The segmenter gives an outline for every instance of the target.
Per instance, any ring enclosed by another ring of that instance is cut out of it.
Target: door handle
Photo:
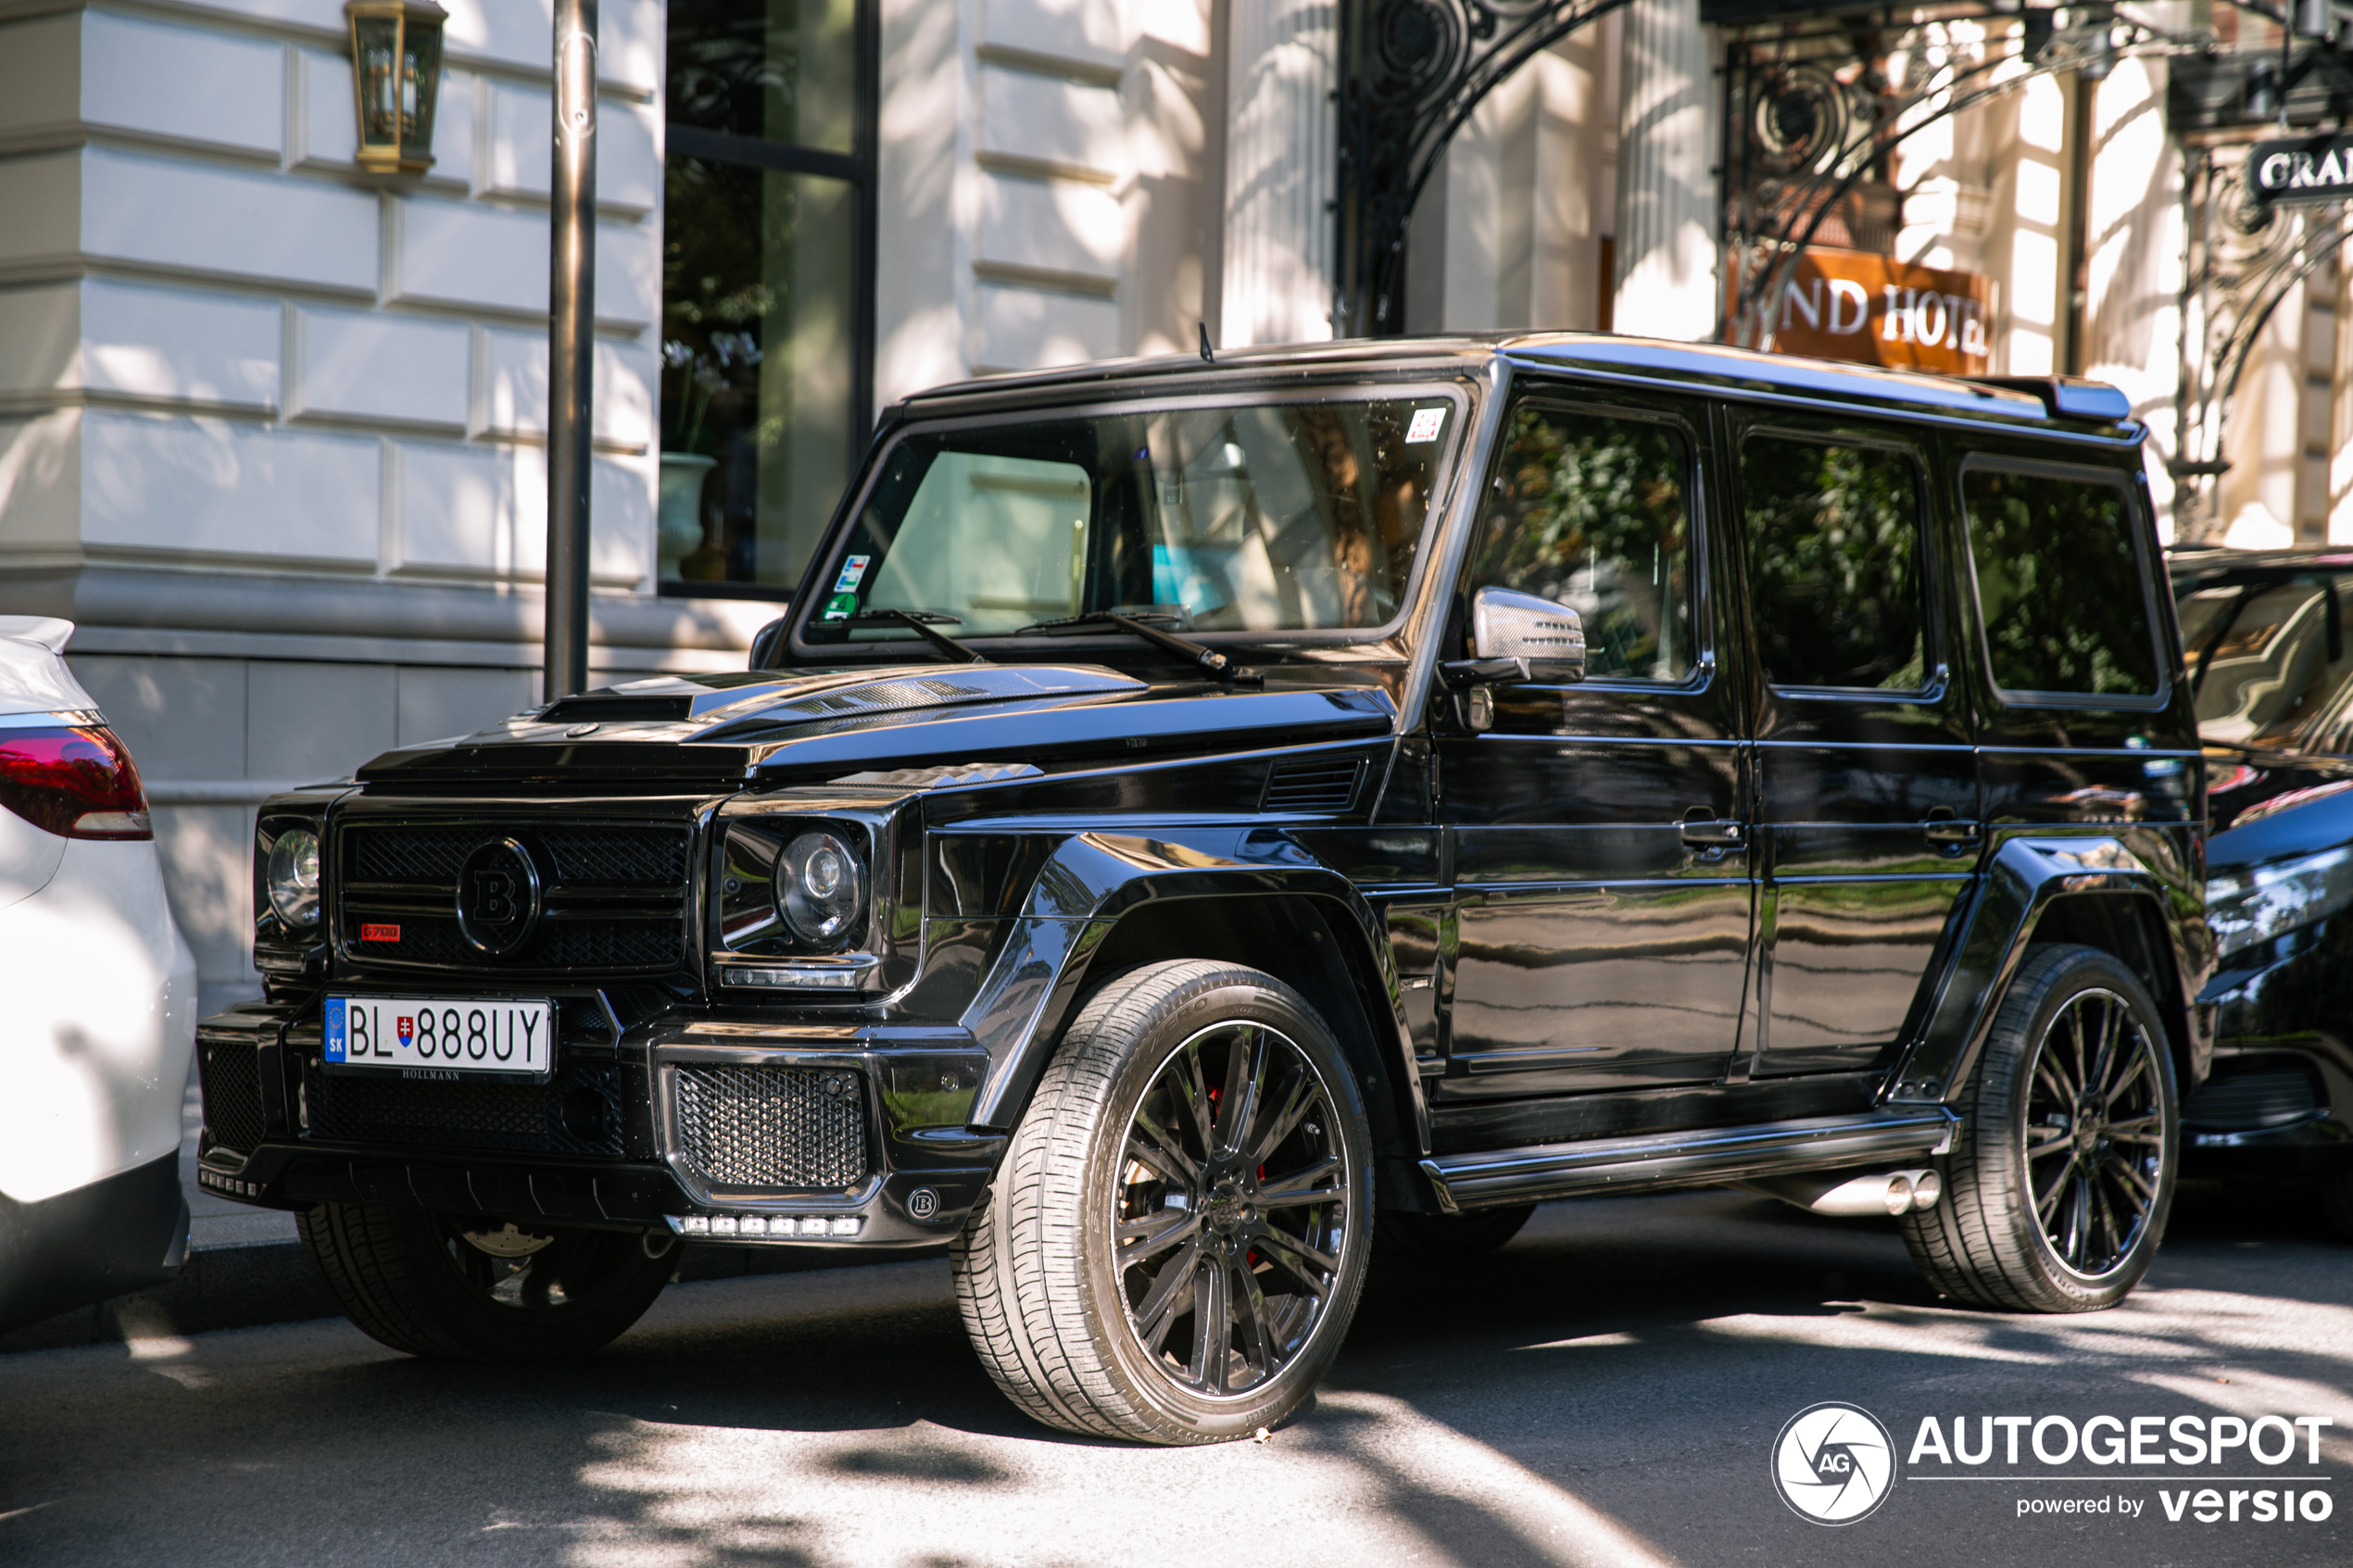
[[[1944,819],[1931,821],[1923,824],[1923,835],[1931,846],[1949,854],[1957,854],[1979,844],[1982,836],[1981,826],[1977,822]]]
[[[1718,851],[1739,847],[1744,842],[1743,824],[1736,821],[1686,821],[1680,824],[1681,840],[1687,847],[1703,850]]]

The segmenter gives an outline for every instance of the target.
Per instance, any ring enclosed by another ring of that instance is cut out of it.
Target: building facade
[[[592,666],[598,678],[739,666],[749,637],[792,591],[880,406],[940,381],[1076,360],[1320,339],[1368,330],[1613,329],[1982,374],[2086,373],[2122,385],[2153,430],[2151,478],[2170,529],[2245,545],[2353,537],[2353,399],[2347,395],[2341,203],[2255,212],[2239,176],[2252,141],[2342,114],[2325,70],[2265,97],[2259,66],[2282,55],[2275,23],[2207,0],[2055,13],[1975,6],[1846,13],[1754,0],[1481,6],[1477,0],[602,0],[599,69]],[[156,802],[177,913],[216,1000],[248,985],[245,843],[254,804],[283,784],[337,775],[386,746],[467,730],[536,701],[544,542],[550,32],[547,0],[451,0],[431,169],[371,175],[357,164],[352,66],[339,0],[0,0],[0,611],[73,618],[73,664],[132,745]]]

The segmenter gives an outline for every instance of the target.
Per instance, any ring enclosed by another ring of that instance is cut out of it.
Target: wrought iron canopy
[[[1486,95],[1532,56],[1628,0],[1343,0],[1340,10],[1334,329],[1340,337],[1397,335],[1404,331],[1403,291],[1405,234],[1412,210],[1452,138]]]

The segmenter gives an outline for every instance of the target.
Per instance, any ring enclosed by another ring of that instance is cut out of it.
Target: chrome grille
[[[684,1066],[673,1069],[671,1081],[678,1151],[705,1184],[717,1189],[847,1189],[863,1183],[869,1171],[862,1076],[849,1070],[741,1066]]]

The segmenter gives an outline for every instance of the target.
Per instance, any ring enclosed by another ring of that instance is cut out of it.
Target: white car
[[[0,615],[0,1331],[169,1278],[183,1260],[189,1219],[177,1160],[197,1002],[195,961],[170,916],[144,791],[129,753],[60,657],[72,622],[46,618]]]

